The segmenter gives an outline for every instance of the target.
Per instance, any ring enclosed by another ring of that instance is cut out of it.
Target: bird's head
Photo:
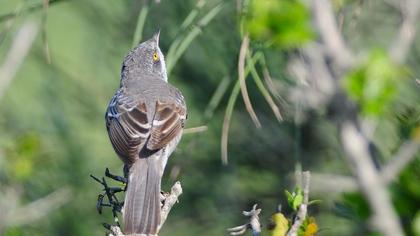
[[[158,31],[149,39],[141,43],[129,52],[125,58],[123,64],[122,73],[127,72],[133,72],[140,75],[154,75],[166,81],[167,81],[166,67],[163,53],[159,47],[159,39],[160,31]]]

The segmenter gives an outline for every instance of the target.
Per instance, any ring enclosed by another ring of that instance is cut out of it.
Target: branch
[[[346,154],[345,156],[349,162],[357,179],[361,189],[373,211],[373,221],[374,225],[383,235],[390,236],[400,236],[404,235],[396,213],[391,203],[391,200],[385,184],[381,180],[379,175],[372,161],[368,147],[368,142],[357,129],[354,123],[347,120],[342,123],[340,127],[341,139]]]
[[[330,0],[312,0],[311,5],[312,11],[316,25],[320,33],[322,39],[325,44],[328,54],[341,66],[345,68],[349,67],[352,63],[354,57],[351,52],[347,47],[337,26],[332,6]]]
[[[420,1],[416,0],[404,0],[402,4],[402,10],[403,20],[400,27],[397,35],[389,50],[390,55],[393,60],[400,63],[404,62],[405,59],[414,40],[414,37],[416,33],[416,25],[420,10]]]
[[[314,193],[324,194],[325,192],[338,194],[343,192],[347,192],[358,191],[359,187],[357,182],[355,178],[351,176],[333,174],[315,173],[311,173],[311,180],[312,184],[311,191]]]
[[[381,176],[381,180],[385,183],[387,184],[393,181],[397,178],[399,174],[416,156],[416,154],[419,149],[420,145],[414,141],[409,141],[405,143],[399,148],[399,149],[397,153],[390,161],[382,170],[380,174]]]
[[[0,99],[1,99],[5,91],[15,75],[26,56],[35,38],[38,31],[38,27],[32,22],[27,22],[20,28],[15,38],[14,39],[10,49],[6,56],[6,59],[0,67]]]
[[[306,217],[307,213],[307,209],[309,197],[310,179],[310,172],[308,171],[304,171],[303,173],[302,171],[303,185],[303,193],[304,197],[303,202],[299,207],[299,209],[296,217],[294,220],[293,224],[289,230],[287,234],[287,236],[297,236],[298,230],[302,224]]]
[[[201,125],[203,126],[200,126],[189,128],[184,129],[183,133],[186,134],[191,134],[204,132],[208,130],[208,127],[205,125]]]
[[[384,184],[388,185],[396,179],[404,168],[413,160],[414,160],[418,151],[420,147],[420,144],[413,141],[408,141],[401,146],[397,152],[391,159],[388,164],[383,167],[379,173],[379,177]],[[335,192],[336,193],[356,191],[360,188],[359,187],[357,181],[354,177],[341,175],[330,174],[316,173],[312,173],[312,191],[323,193],[327,192],[331,193]]]
[[[182,193],[182,189],[181,185],[179,181],[177,181],[172,187],[169,196],[166,196],[165,201],[164,199],[164,204],[161,209],[161,222],[159,226],[158,227],[158,233],[165,222],[170,211],[174,204],[178,202],[178,198]]]
[[[259,221],[259,214],[261,213],[261,209],[257,209],[257,204],[254,204],[252,209],[249,211],[244,211],[241,213],[245,216],[250,217],[250,219],[249,223],[231,228],[227,229],[227,230],[230,234],[231,235],[240,235],[244,234],[247,230],[247,229],[251,229],[253,233],[253,236],[259,236],[261,232],[261,225]]]
[[[40,199],[34,201],[26,205],[21,207],[15,208],[9,212],[3,212],[4,215],[2,217],[3,222],[1,227],[6,227],[18,226],[26,224],[31,223],[45,216],[51,211],[60,207],[69,201],[72,195],[72,190],[68,187],[63,187],[59,189]],[[11,199],[5,199],[9,202]]]
[[[121,230],[118,226],[110,226],[111,233],[108,234],[108,236],[124,236],[124,235]]]
[[[178,198],[182,193],[182,189],[181,185],[179,181],[178,181],[172,186],[171,191],[167,196],[164,196],[164,203],[162,207],[161,208],[161,222],[159,226],[158,227],[158,233],[167,219],[168,215],[172,208],[174,204],[178,202]],[[109,229],[111,232],[107,235],[110,236],[124,236],[124,235],[121,230],[118,226],[110,226]]]

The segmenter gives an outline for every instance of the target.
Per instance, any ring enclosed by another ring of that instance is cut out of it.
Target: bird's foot
[[[127,184],[127,178],[125,177],[118,176],[110,173],[109,169],[107,167],[105,171],[105,176],[114,180],[120,182],[124,184]]]
[[[98,213],[102,214],[103,207],[110,207],[112,211],[114,220],[119,227],[118,213],[122,213],[121,212],[124,202],[119,200],[116,194],[120,192],[124,192],[126,189],[126,178],[114,175],[110,173],[107,167],[105,171],[105,176],[119,182],[125,183],[125,187],[115,187],[109,186],[105,178],[103,177],[100,179],[92,175],[90,175],[94,180],[103,186],[103,192],[99,194],[96,206]]]

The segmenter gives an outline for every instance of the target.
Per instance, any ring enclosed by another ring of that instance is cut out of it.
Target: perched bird
[[[129,52],[123,61],[121,73],[120,86],[111,100],[107,109],[105,117],[106,121],[106,126],[110,140],[115,151],[123,162],[128,173],[128,181],[123,210],[124,235],[153,235],[157,234],[158,227],[161,221],[160,216],[161,204],[160,200],[161,180],[168,158],[174,150],[181,138],[187,114],[186,104],[180,91],[168,83],[164,57],[159,47],[159,31],[150,39],[140,44]]]

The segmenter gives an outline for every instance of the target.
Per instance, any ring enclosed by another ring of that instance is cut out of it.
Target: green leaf
[[[417,212],[412,223],[412,229],[414,233],[414,235],[420,235],[420,211],[417,211]]]
[[[317,199],[315,200],[309,201],[308,204],[309,205],[319,204],[323,201],[318,199]]]
[[[285,190],[285,193],[287,200],[289,204],[290,206],[293,201],[293,195],[287,190]]]
[[[384,114],[387,110],[391,108],[391,104],[394,99],[398,86],[403,82],[399,79],[404,75],[403,70],[400,66],[395,64],[383,50],[373,50],[370,55],[367,61],[363,63],[358,67],[346,75],[344,81],[344,87],[351,98],[358,103],[361,108],[362,114],[369,116],[379,116]]]
[[[295,0],[283,1],[269,0],[259,1],[253,0],[250,5],[250,10],[246,16],[244,24],[246,31],[250,33],[251,38],[258,41],[267,42],[271,45],[287,49],[296,47],[304,43],[313,38],[314,35],[310,26],[310,15],[308,10],[304,4],[300,1]]]
[[[293,200],[292,207],[295,210],[297,210],[300,205],[302,204],[303,200],[303,195],[301,194],[297,194],[294,198]]]
[[[303,194],[302,190],[298,185],[295,189],[295,195],[302,195]]]

